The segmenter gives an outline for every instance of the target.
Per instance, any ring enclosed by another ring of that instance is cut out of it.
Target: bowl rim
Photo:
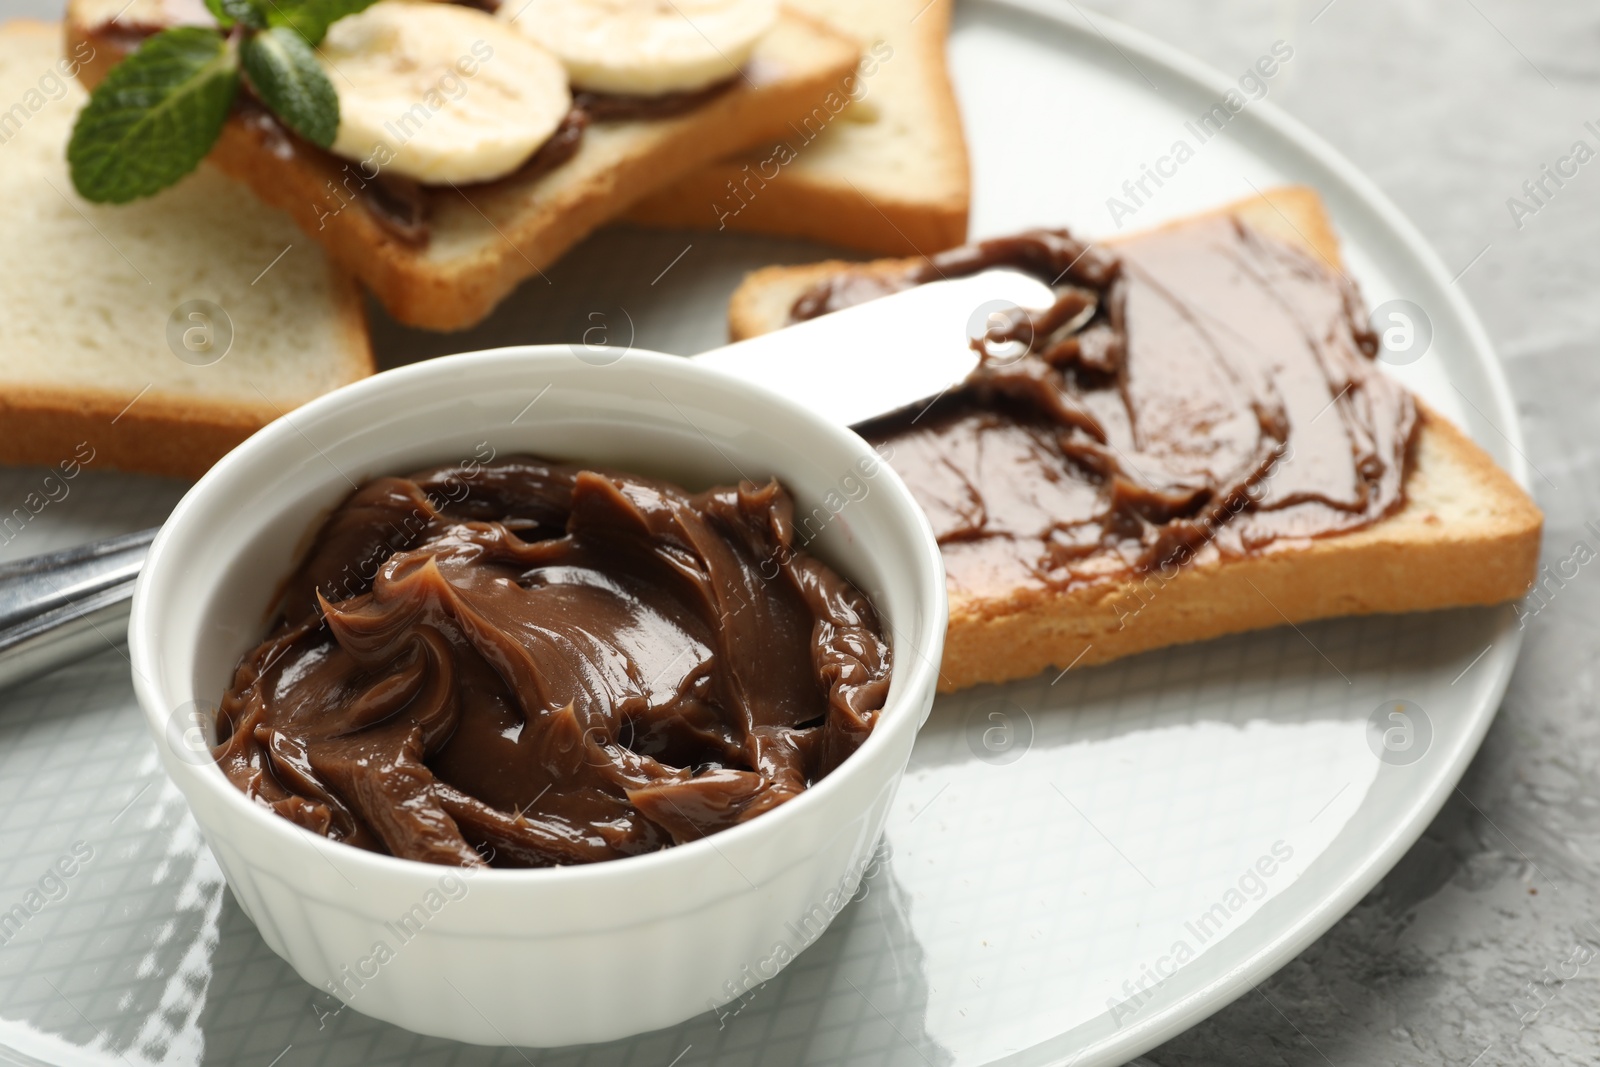
[[[467,872],[475,883],[538,886],[647,876],[721,857],[724,849],[775,835],[844,788],[872,762],[871,756],[892,743],[886,726],[915,718],[909,727],[915,734],[925,716],[912,706],[923,692],[935,692],[940,656],[927,654],[930,647],[941,651],[948,617],[943,562],[931,524],[896,471],[855,431],[834,424],[780,393],[687,358],[633,347],[624,358],[672,375],[703,378],[726,390],[747,393],[749,404],[772,406],[810,425],[810,431],[863,458],[870,454],[882,467],[874,479],[886,487],[891,506],[908,522],[919,550],[889,565],[904,566],[930,602],[922,632],[888,633],[892,648],[901,635],[911,656],[897,650],[891,670],[891,692],[867,741],[828,776],[793,799],[754,818],[696,840],[645,853],[584,864],[531,868],[458,868],[369,851],[316,834],[252,801],[227,778],[213,759],[191,765],[162,758],[164,769],[188,800],[189,787],[204,789],[234,814],[292,847],[308,847],[382,877],[437,879],[447,872]],[[334,389],[274,419],[224,456],[187,491],[154,538],[136,584],[129,621],[129,654],[135,691],[149,730],[160,747],[173,703],[159,682],[164,643],[151,635],[161,632],[162,603],[155,598],[172,563],[172,544],[186,534],[189,517],[229,484],[237,471],[263,453],[306,438],[290,416],[304,422],[325,419],[351,405],[435,377],[443,387],[468,380],[467,369],[524,359],[574,359],[569,345],[541,344],[508,346],[436,357],[384,371]],[[591,366],[575,373],[603,374],[614,368]],[[780,870],[806,860],[799,853]]]

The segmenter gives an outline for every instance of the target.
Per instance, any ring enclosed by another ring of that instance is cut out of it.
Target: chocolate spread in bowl
[[[1232,556],[1264,551],[1280,540],[1323,537],[1360,529],[1400,509],[1417,415],[1413,398],[1374,364],[1376,349],[1354,283],[1305,252],[1222,216],[1127,240],[1116,258],[1058,231],[1039,231],[955,249],[891,275],[838,275],[800,296],[790,317],[806,318],[927,281],[997,266],[1017,266],[1059,286],[1060,302],[1027,325],[1027,355],[1009,362],[987,360],[963,386],[928,409],[862,426],[865,437],[892,450],[892,462],[934,524],[953,589],[969,592],[1065,587],[1106,576],[1182,564],[1208,549]]]
[[[473,468],[445,467],[369,482],[330,515],[283,595],[281,620],[263,644],[245,655],[219,712],[216,758],[229,778],[251,798],[313,832],[368,849],[442,864],[536,866],[590,862],[640,853],[701,837],[772,809],[828,774],[866,739],[887,696],[891,657],[872,605],[849,582],[794,544],[791,497],[776,483],[716,488],[695,494],[655,480],[513,456]]]

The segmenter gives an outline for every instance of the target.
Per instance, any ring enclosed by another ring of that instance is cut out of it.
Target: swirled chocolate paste
[[[965,385],[922,412],[894,417],[860,428],[870,441],[893,448],[891,461],[929,516],[942,547],[951,592],[975,596],[1028,588],[1060,588],[1113,575],[1184,563],[1205,551],[1234,556],[1267,550],[1277,542],[1336,535],[1372,524],[1401,508],[1417,412],[1411,396],[1374,364],[1377,347],[1354,284],[1330,266],[1231,217],[1210,217],[1128,240],[1115,257],[1059,231],[1036,231],[953,250],[894,274],[841,274],[800,296],[790,317],[807,318],[923,282],[997,266],[1015,266],[1054,284],[1059,298],[1054,308],[991,333],[990,354]]]
[[[888,694],[890,654],[872,606],[856,588],[794,543],[791,498],[778,483],[717,488],[693,495],[662,481],[518,457],[371,481],[329,516],[283,595],[281,621],[264,643],[244,656],[219,712],[216,760],[245,794],[310,831],[378,852],[447,865],[533,866],[582,863],[636,854],[698,838],[768,811],[828,774],[866,739]]]

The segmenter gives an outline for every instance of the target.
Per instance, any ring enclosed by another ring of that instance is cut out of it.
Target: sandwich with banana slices
[[[524,279],[542,271],[579,240],[646,194],[720,157],[775,137],[833,93],[850,93],[862,52],[855,39],[767,0],[478,0],[472,3],[391,0],[68,0],[67,45],[93,53],[78,75],[94,91],[76,125],[69,151],[73,182],[87,200],[120,204],[154,194],[206,160],[282,210],[368,286],[397,321],[436,330],[463,329],[481,320]]]

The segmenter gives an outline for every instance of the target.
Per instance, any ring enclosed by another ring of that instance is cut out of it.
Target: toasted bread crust
[[[939,686],[943,691],[1030,677],[1044,670],[1098,664],[1148,650],[1250,630],[1338,616],[1409,612],[1505,602],[1523,596],[1535,581],[1543,516],[1524,490],[1454,424],[1419,402],[1419,423],[1405,505],[1395,514],[1363,530],[1321,538],[1279,542],[1257,554],[1225,559],[1213,549],[1173,574],[1121,575],[1069,588],[950,588],[950,617]],[[859,264],[837,261],[794,267],[772,267],[751,273],[729,301],[730,334],[736,341],[783,326],[795,298],[816,282],[841,271],[892,272],[918,261],[912,258]],[[1235,214],[1267,232],[1309,248],[1337,268],[1340,264],[1338,240],[1314,190],[1289,186],[1208,214]]]
[[[514,176],[492,186],[458,191],[460,203],[440,198],[427,247],[412,247],[387,231],[341,189],[360,185],[360,165],[275,150],[271,137],[239,115],[230,118],[208,160],[218,169],[249,186],[262,201],[289,212],[301,229],[326,247],[335,260],[361,279],[400,323],[434,330],[466,329],[480,321],[522,281],[549,266],[573,245],[645,194],[718,158],[779,134],[791,118],[802,115],[855,67],[857,45],[818,22],[784,8],[778,24],[762,39],[747,69],[762,72],[757,80],[746,79],[688,114],[665,119],[592,123],[576,156],[551,172],[529,179]],[[118,43],[107,26],[85,23],[75,1],[68,8],[67,48],[87,41],[99,57],[116,55]],[[102,58],[79,71],[89,85],[109,67]]]
[[[913,127],[917,150],[946,160],[959,176],[946,189],[865,192],[857,182],[870,176],[805,166],[805,144],[797,145],[798,161],[767,181],[762,166],[774,157],[770,148],[716,162],[645,198],[628,211],[627,220],[645,225],[750,232],[802,238],[881,255],[925,254],[959,245],[966,240],[970,207],[970,175],[960,112],[948,70],[946,47],[954,0],[933,0],[910,20],[896,46],[908,50],[920,73],[918,93],[931,114],[927,123]]]
[[[637,205],[625,216],[626,221],[658,227],[739,231],[805,239],[882,255],[927,254],[963,244],[968,230],[969,202],[965,195],[935,202],[868,195],[855,187],[783,171],[736,212],[722,216],[730,191],[749,179],[750,169],[768,157],[760,155],[712,164]]]
[[[130,406],[128,398],[113,398],[87,391],[7,389],[0,396],[0,422],[7,430],[0,442],[0,464],[51,466],[71,456],[85,443],[93,450],[92,466],[190,479],[198,478],[226,453],[280,414],[269,409],[209,404],[204,409],[176,398],[141,397]]]
[[[0,391],[0,465],[51,465],[70,455],[83,442],[95,449],[94,466],[188,479],[197,479],[233,448],[287,411],[267,403],[252,404],[153,392],[135,396],[112,395],[91,386],[63,389],[11,385]],[[359,289],[347,275],[334,271],[335,302],[343,341],[337,348],[337,358],[349,363],[348,381],[376,373]]]

